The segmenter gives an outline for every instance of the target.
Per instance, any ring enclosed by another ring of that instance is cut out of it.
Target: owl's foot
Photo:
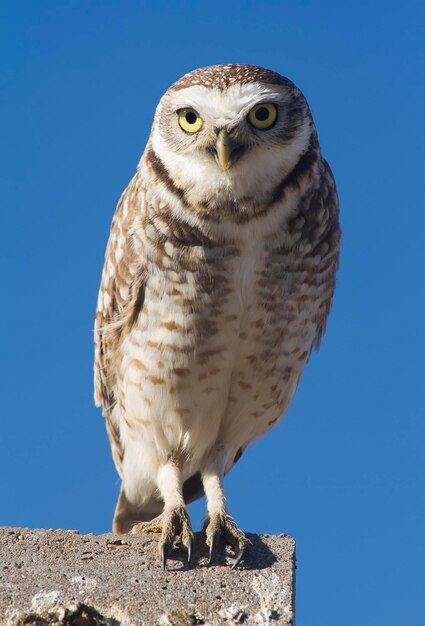
[[[159,516],[148,522],[142,522],[135,525],[130,532],[133,534],[140,534],[150,532],[161,533],[159,548],[163,569],[165,569],[168,555],[173,549],[179,545],[183,546],[187,552],[187,565],[189,566],[192,554],[193,536],[190,520],[187,510],[184,506],[181,506],[166,510]]]
[[[221,512],[217,512],[210,515],[206,523],[206,542],[209,548],[209,563],[212,563],[214,549],[220,536],[226,543],[232,547],[236,555],[236,559],[232,566],[232,570],[240,563],[242,559],[247,547],[250,542],[243,532],[237,526],[229,514]]]

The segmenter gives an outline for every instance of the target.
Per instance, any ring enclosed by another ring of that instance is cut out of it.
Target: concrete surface
[[[82,535],[74,531],[0,528],[0,626],[189,626],[194,625],[217,626],[239,624],[246,626],[294,625],[294,589],[295,541],[289,536],[248,535],[252,543],[241,568],[232,571],[228,565],[232,562],[231,551],[221,547],[213,566],[207,566],[207,551],[202,533],[196,533],[193,563],[188,571],[177,553],[173,554],[165,573],[161,568],[155,535],[128,536],[100,535]]]

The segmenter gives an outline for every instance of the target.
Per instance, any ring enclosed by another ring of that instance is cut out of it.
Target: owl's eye
[[[203,120],[195,110],[191,108],[183,109],[178,111],[178,119],[180,127],[186,132],[190,133],[194,133],[198,132],[201,128],[203,124]]]
[[[268,103],[262,103],[253,107],[250,111],[248,115],[248,119],[252,126],[258,129],[264,130],[272,127],[276,121],[277,117],[277,108],[274,104]]]

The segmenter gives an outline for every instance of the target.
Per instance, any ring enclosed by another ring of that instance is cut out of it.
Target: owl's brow
[[[199,111],[199,103],[193,100],[187,99],[187,100],[177,103],[171,107],[171,112],[176,113],[181,110],[192,108],[198,111]]]
[[[270,92],[259,93],[258,96],[252,97],[250,101],[245,103],[240,109],[240,114],[247,114],[252,107],[258,104],[269,102],[280,104],[285,104],[286,100],[283,94]],[[205,103],[200,103],[197,99],[188,97],[183,100],[183,98],[180,102],[176,102],[171,106],[171,110],[174,114],[183,109],[192,108],[199,112],[205,105]]]

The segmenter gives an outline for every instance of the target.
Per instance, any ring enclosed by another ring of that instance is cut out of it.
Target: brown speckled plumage
[[[268,431],[285,414],[313,346],[320,346],[334,292],[340,242],[337,193],[331,170],[322,157],[310,111],[301,92],[289,80],[262,67],[225,65],[196,70],[180,79],[165,94],[157,110],[151,136],[137,172],[118,204],[106,253],[96,319],[96,348],[95,371],[96,400],[103,408],[115,463],[124,483],[116,513],[115,530],[122,532],[141,520],[141,530],[154,530],[158,525],[169,542],[179,528],[190,544],[190,525],[181,511],[186,501],[206,491],[210,520],[208,540],[219,531],[230,534],[241,548],[245,545],[242,533],[227,519],[221,482],[248,444]],[[219,133],[208,129],[215,112],[231,121],[221,124],[243,148],[237,161],[227,172],[220,172],[209,147]],[[280,117],[274,129],[263,133],[249,128],[243,110],[258,98],[278,103]],[[205,116],[204,129],[195,137],[182,135],[174,114],[183,98],[196,103]],[[203,104],[209,89],[216,104]],[[165,510],[155,523],[146,521],[161,513],[165,501]],[[231,120],[231,111],[236,111],[237,123]],[[173,508],[181,513],[165,515]],[[169,486],[175,477],[174,491]]]
[[[291,81],[276,72],[269,69],[258,66],[238,64],[223,64],[219,65],[201,68],[194,70],[182,77],[171,86],[170,90],[177,91],[191,86],[200,85],[221,90],[225,90],[234,85],[238,85],[256,82],[260,82],[265,84],[282,85],[290,88],[295,91],[300,92]]]

